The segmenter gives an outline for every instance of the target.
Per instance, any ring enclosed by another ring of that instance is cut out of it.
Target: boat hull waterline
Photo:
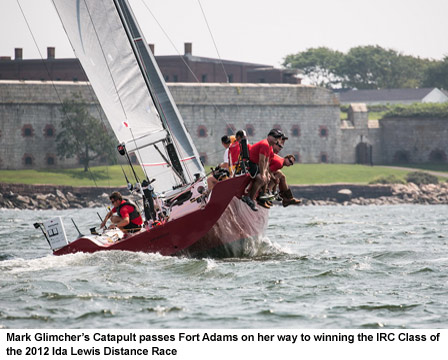
[[[212,191],[209,201],[203,209],[199,209],[179,218],[169,221],[162,225],[134,234],[115,242],[108,242],[102,243],[95,240],[95,236],[88,236],[79,238],[61,248],[54,251],[53,255],[62,255],[81,252],[90,253],[99,251],[116,250],[151,253],[157,253],[167,256],[186,256],[195,257],[199,256],[228,257],[239,256],[240,243],[244,240],[258,238],[263,236],[268,220],[268,210],[260,209],[255,213],[244,203],[240,199],[250,181],[249,176],[239,176],[219,182]]]

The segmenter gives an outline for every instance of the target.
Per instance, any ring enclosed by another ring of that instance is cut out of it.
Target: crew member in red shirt
[[[274,155],[272,147],[276,142],[284,136],[280,130],[276,129],[272,129],[268,134],[267,138],[260,141],[252,145],[250,149],[249,160],[249,173],[254,180],[247,196],[245,196],[241,199],[250,206],[252,210],[256,211],[258,210],[255,204],[255,200],[258,192],[263,186],[267,185],[269,178],[269,164]]]
[[[279,187],[280,195],[282,199],[282,204],[285,208],[290,205],[295,205],[300,203],[301,201],[294,198],[291,191],[288,186],[286,181],[286,177],[281,170],[284,166],[288,167],[294,165],[295,159],[294,155],[290,154],[285,156],[284,158],[277,154],[282,150],[286,137],[284,137],[279,141],[273,145],[274,156],[271,161],[269,169],[271,173],[271,180],[267,189],[271,192],[276,185],[280,186]]]
[[[118,192],[113,192],[109,197],[113,206],[114,206],[108,213],[102,223],[100,227],[103,228],[106,224],[109,217],[112,223],[108,228],[118,228],[124,232],[136,232],[140,230],[143,223],[143,220],[139,211],[137,207],[133,204],[127,200],[122,198],[122,195]],[[117,215],[113,215],[116,211]]]

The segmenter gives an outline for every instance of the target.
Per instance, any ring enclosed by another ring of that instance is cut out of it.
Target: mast
[[[127,0],[113,0],[117,9],[119,15],[124,28],[125,29],[146,84],[159,114],[164,129],[168,130],[168,136],[164,142],[164,146],[167,150],[170,161],[170,165],[174,168],[176,174],[181,179],[183,184],[187,183],[185,176],[179,157],[171,138],[169,128],[164,111],[153,89],[153,85],[151,83],[151,78],[157,80],[158,76],[154,73],[158,70],[155,61],[153,62],[150,56],[151,52],[148,45],[143,41],[143,37],[138,26],[135,18],[131,10]],[[153,70],[150,78],[148,70]],[[173,110],[169,108],[165,110]],[[167,104],[170,105],[171,101]],[[167,161],[165,157],[163,158]]]
[[[164,192],[172,189],[179,185],[195,181],[195,174],[205,174],[197,151],[187,130],[146,41],[138,25],[127,0],[52,0],[76,55],[80,61],[114,132],[120,143],[124,143],[129,153],[135,152],[143,168],[148,170],[149,176],[158,180],[153,184],[156,192]]]

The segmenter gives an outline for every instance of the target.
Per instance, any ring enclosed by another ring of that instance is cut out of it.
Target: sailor
[[[288,186],[286,181],[286,177],[281,170],[284,166],[288,167],[294,165],[295,159],[294,155],[290,154],[285,156],[284,158],[279,155],[278,154],[284,146],[284,138],[273,145],[274,156],[271,161],[269,169],[272,175],[271,180],[267,189],[272,191],[277,184],[279,186],[280,196],[282,199],[282,203],[283,207],[299,204],[301,201],[294,198],[292,192]]]
[[[229,169],[229,147],[231,146],[232,142],[235,142],[235,138],[232,134],[232,136],[229,136],[225,135],[221,137],[221,143],[225,150],[223,157],[223,162],[218,165],[216,169],[216,170],[223,169]],[[218,172],[213,171],[215,172],[207,178],[207,183],[209,191],[210,190],[219,182],[220,178],[215,175],[218,173],[223,173],[220,171],[216,171]]]
[[[111,229],[118,228],[124,232],[136,232],[140,230],[143,223],[143,220],[139,211],[137,207],[128,200],[127,199],[123,199],[121,193],[117,192],[113,192],[109,197],[111,202],[114,207],[110,210],[101,224],[101,229],[105,226],[109,217],[112,223],[109,227]],[[116,211],[117,215],[113,215]]]
[[[280,139],[285,135],[279,129],[272,129],[268,134],[266,139],[264,139],[252,145],[250,149],[249,160],[249,173],[253,180],[251,187],[247,196],[243,196],[242,200],[247,203],[250,208],[254,211],[258,210],[255,204],[255,200],[258,193],[262,187],[267,186],[269,178],[269,164],[274,155],[272,147]]]
[[[240,160],[240,154],[241,150],[240,141],[244,138],[246,137],[246,132],[243,130],[238,130],[235,135],[235,141],[231,142],[231,145],[229,146],[228,153],[228,157],[230,172],[232,174],[234,173],[237,165]]]

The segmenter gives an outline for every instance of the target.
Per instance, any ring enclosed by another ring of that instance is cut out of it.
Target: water
[[[77,237],[70,220],[72,216],[82,231],[99,224],[97,209],[60,211],[22,211],[0,210],[0,327],[5,328],[391,328],[446,328],[448,324],[448,206],[403,205],[399,206],[337,206],[273,208],[266,238],[254,244],[253,255],[246,258],[219,260],[162,257],[156,254],[117,252],[101,252],[93,254],[76,254],[59,257],[53,256],[41,232],[33,228],[32,224],[58,215],[63,215],[69,238]]]

